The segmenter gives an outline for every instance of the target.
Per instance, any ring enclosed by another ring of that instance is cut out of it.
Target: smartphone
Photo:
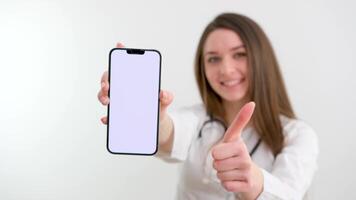
[[[107,148],[110,153],[117,154],[144,155],[153,155],[157,152],[158,148],[159,114],[159,104],[161,61],[161,55],[159,51],[150,49],[115,48],[110,51],[109,58],[109,84],[110,82],[109,94],[110,102],[108,106],[107,144]]]

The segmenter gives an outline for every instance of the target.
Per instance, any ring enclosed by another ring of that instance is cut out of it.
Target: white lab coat
[[[169,113],[174,125],[174,139],[172,151],[170,155],[157,154],[159,157],[169,162],[174,161],[179,161],[183,162],[182,168],[177,190],[176,199],[180,200],[203,199],[201,200],[236,199],[234,194],[225,190],[221,185],[216,175],[216,171],[212,166],[211,147],[215,144],[223,137],[224,129],[216,123],[210,123],[204,126],[204,130],[200,139],[198,136],[199,131],[205,121],[209,119],[203,105],[194,105],[196,106],[186,107]],[[267,145],[262,142],[252,156],[252,160],[262,169],[264,180],[264,186],[263,191],[258,199],[274,199],[293,200],[306,199],[305,195],[312,181],[313,176],[317,168],[318,140],[314,131],[304,122],[300,120],[290,119],[282,116],[281,120],[283,127],[283,133],[285,137],[285,145],[280,154],[274,157]],[[242,137],[249,151],[255,146],[259,138],[253,128],[247,126],[242,133]]]

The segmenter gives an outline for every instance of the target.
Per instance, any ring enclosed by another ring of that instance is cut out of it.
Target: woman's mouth
[[[230,88],[237,86],[242,83],[245,79],[243,78],[239,79],[236,79],[224,81],[221,81],[220,84],[225,87]]]

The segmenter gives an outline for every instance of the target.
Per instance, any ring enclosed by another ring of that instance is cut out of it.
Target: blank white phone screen
[[[107,149],[112,153],[121,154],[152,155],[156,153],[158,144],[159,112],[160,73],[161,56],[159,52],[155,50],[145,50],[125,49],[117,48],[110,51],[109,76],[110,87],[109,92],[110,102],[108,108],[108,124]]]

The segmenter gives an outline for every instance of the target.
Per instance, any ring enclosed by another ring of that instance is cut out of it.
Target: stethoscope
[[[205,128],[208,124],[216,122],[217,123],[223,127],[224,128],[224,132],[226,132],[227,128],[225,124],[222,120],[215,118],[210,115],[209,114],[209,119],[204,122],[201,127],[198,134],[198,139],[202,138],[204,126]],[[262,142],[261,138],[259,138],[259,139],[254,146],[250,152],[249,151],[250,157],[252,157],[252,156],[258,148],[261,142]]]

